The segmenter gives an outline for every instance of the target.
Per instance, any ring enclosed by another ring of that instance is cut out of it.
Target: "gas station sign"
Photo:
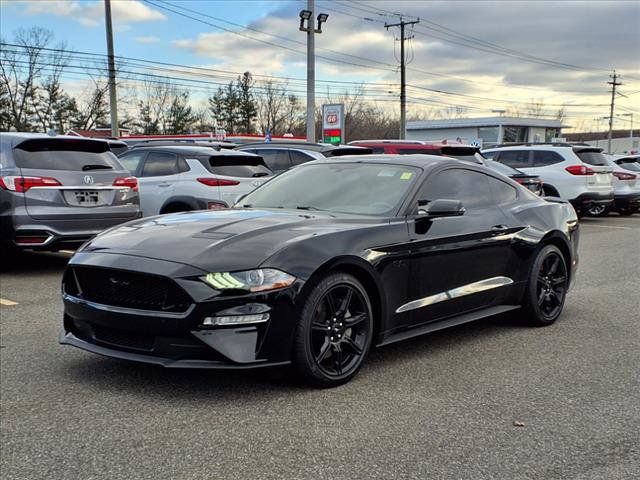
[[[322,106],[323,118],[322,130],[323,136],[322,143],[327,143],[336,144],[345,143],[344,132],[344,104],[325,104]]]

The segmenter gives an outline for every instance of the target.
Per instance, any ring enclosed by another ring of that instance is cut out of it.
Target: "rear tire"
[[[553,324],[562,312],[568,287],[568,273],[566,263],[562,253],[555,245],[547,245],[539,250],[531,266],[522,310],[527,324],[534,326],[547,326]]]
[[[313,386],[324,388],[334,387],[346,383],[357,374],[370,349],[373,335],[373,314],[370,300],[364,287],[355,277],[344,273],[334,273],[323,278],[314,285],[305,300],[301,311],[300,320],[295,332],[293,352],[294,366],[304,382]]]

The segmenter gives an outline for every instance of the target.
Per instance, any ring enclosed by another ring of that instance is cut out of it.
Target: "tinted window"
[[[179,173],[177,165],[177,157],[175,154],[162,152],[149,152],[145,162],[142,174],[143,177],[162,176],[171,175]]]
[[[621,163],[616,162],[620,167],[629,171],[638,172],[640,172],[640,163],[636,162],[619,162]]]
[[[495,202],[499,204],[503,204],[512,202],[517,199],[517,190],[512,186],[506,183],[491,177],[487,177],[492,190],[494,195]]]
[[[492,160],[497,156],[498,152],[496,151],[489,152],[485,151],[482,151],[482,155],[486,158]]]
[[[606,166],[607,164],[606,157],[599,151],[579,151],[575,153],[580,159],[582,161],[588,164],[598,166]]]
[[[133,174],[137,171],[139,165],[141,160],[145,157],[146,153],[147,152],[140,151],[136,152],[132,152],[119,157],[120,162],[127,170]]]
[[[295,150],[290,150],[290,154],[292,165],[295,166],[310,161],[315,159],[309,155],[308,155],[303,152]]]
[[[409,190],[420,174],[420,170],[414,167],[357,163],[336,163],[332,164],[308,164],[288,171],[270,181],[244,198],[241,203],[252,207],[291,208],[301,207],[305,209],[378,216],[386,216],[395,214]]]
[[[385,152],[385,151],[384,147],[368,147],[371,148],[373,154],[384,154]]]
[[[450,169],[439,173],[427,183],[421,192],[420,200],[427,200],[432,201],[438,199],[449,199],[462,201],[465,208],[476,208],[486,206],[492,203],[491,193],[489,185],[488,176],[480,173],[462,169]]]
[[[511,150],[507,151],[499,151],[498,161],[507,165],[513,168],[525,168],[529,167],[529,151],[525,150]]]
[[[267,166],[274,172],[279,172],[290,168],[291,164],[289,155],[289,151],[286,149],[259,149],[254,152],[263,158]]]
[[[556,152],[552,151],[533,151],[533,167],[542,167],[551,165],[562,162],[564,161],[563,157]]]
[[[55,139],[35,139],[24,141],[14,148],[14,155],[16,159],[16,165],[20,168],[54,170],[81,171],[104,169],[111,169],[122,170],[121,166],[114,154],[110,151],[107,142],[68,139]]]
[[[223,176],[238,177],[244,178],[259,177],[272,175],[272,171],[265,166],[262,158],[255,156],[243,156],[221,155],[219,156],[213,156],[208,158],[205,165],[212,173]]]
[[[515,169],[499,162],[487,159],[485,162],[485,165],[496,172],[506,176],[517,175],[522,173]]]

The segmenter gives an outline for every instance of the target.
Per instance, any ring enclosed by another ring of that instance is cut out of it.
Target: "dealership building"
[[[510,142],[549,142],[562,137],[561,130],[569,127],[562,124],[560,120],[554,119],[526,118],[497,116],[499,117],[471,118],[442,120],[414,121],[407,122],[406,133],[406,140],[437,141],[439,140],[460,141],[466,143],[482,145]]]

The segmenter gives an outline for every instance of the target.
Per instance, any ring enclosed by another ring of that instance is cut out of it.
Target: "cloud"
[[[135,41],[142,44],[151,44],[158,43],[160,42],[160,38],[155,36],[137,36],[139,37],[135,37]]]
[[[75,1],[53,0],[46,1],[40,0],[19,0],[13,4],[24,6],[24,15],[52,15],[72,18],[82,25],[88,27],[96,27],[104,24],[104,2],[100,1],[84,2]],[[126,29],[125,24],[162,21],[168,20],[166,16],[157,10],[151,8],[138,0],[112,0],[111,6],[114,29],[121,31]]]

